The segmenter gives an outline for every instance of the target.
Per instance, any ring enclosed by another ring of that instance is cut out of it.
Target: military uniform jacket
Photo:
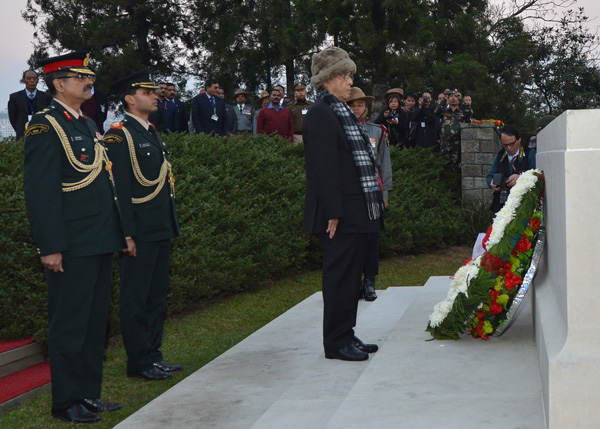
[[[307,100],[301,101],[301,102],[297,100],[294,102],[287,106],[291,113],[293,121],[294,134],[301,134],[302,130],[303,122],[308,110],[313,103]]]
[[[175,238],[179,233],[174,190],[174,181],[168,160],[168,152],[166,146],[152,126],[150,131],[134,118],[128,116],[121,122],[113,123],[104,136],[108,151],[108,155],[113,164],[114,175],[121,206],[125,236],[141,241],[155,241]],[[140,177],[149,182],[145,187],[140,181]],[[133,154],[129,155],[132,147]]]
[[[384,126],[367,122],[363,122],[363,126],[368,136],[375,155],[378,169],[384,190],[383,195],[384,199],[388,199],[389,190],[392,189],[392,169],[390,155],[389,144],[386,138],[386,130]]]
[[[119,217],[119,208],[116,193],[108,171],[105,147],[93,121],[82,116],[77,120],[56,100],[48,108],[34,115],[26,130],[25,147],[24,187],[28,215],[34,239],[42,256],[62,252],[74,256],[89,256],[110,253],[126,247]]]
[[[236,104],[233,107],[235,114],[237,118],[237,128],[238,134],[245,131],[252,132],[254,123],[255,111],[253,107],[245,103],[242,107]]]

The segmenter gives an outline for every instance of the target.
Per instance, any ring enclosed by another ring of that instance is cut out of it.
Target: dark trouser
[[[363,268],[368,234],[349,234],[337,233],[332,240],[325,234],[319,234],[319,238],[324,250],[323,263],[322,287],[324,304],[323,339],[325,352],[334,352],[351,343],[355,337],[353,329],[356,324],[356,316],[360,291],[362,268]]]
[[[163,312],[167,297],[169,278],[170,248],[170,239],[151,242],[136,242],[137,256],[135,257],[121,255],[119,260],[120,278],[120,314],[123,339],[128,358],[127,363],[127,370],[133,372],[145,371],[151,368],[154,362],[163,360],[161,349],[164,321]]]
[[[364,277],[374,279],[379,273],[379,232],[367,234],[366,252],[364,265],[363,270]]]
[[[63,273],[57,273],[46,270],[48,286],[48,304],[49,326],[48,341],[52,383],[52,408],[66,408],[82,399],[100,399],[105,335],[107,322],[112,272],[113,253],[104,255],[81,257],[71,257],[67,254],[63,254]]]

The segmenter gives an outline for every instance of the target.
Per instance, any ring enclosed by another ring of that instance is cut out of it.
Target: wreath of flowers
[[[496,126],[499,127],[503,127],[504,125],[504,123],[502,121],[494,119],[478,120],[474,119],[470,122],[475,124],[488,123],[492,123]]]
[[[512,189],[504,206],[497,214],[483,241],[484,254],[466,263],[456,272],[446,299],[435,305],[426,330],[436,339],[459,339],[459,333],[468,329],[473,337],[485,340],[505,323],[508,311],[523,282],[524,277],[531,263],[535,238],[543,219],[542,200],[544,189],[544,175],[538,170],[528,170],[522,174]]]

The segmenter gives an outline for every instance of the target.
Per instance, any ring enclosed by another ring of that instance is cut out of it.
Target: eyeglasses
[[[502,146],[505,148],[511,147],[515,145],[517,141],[517,139],[516,139],[511,143],[502,143]]]
[[[95,75],[79,74],[75,74],[77,75],[66,76],[59,78],[62,79],[69,79],[74,78],[79,80],[82,81],[86,79],[89,79],[95,83],[96,77]]]
[[[352,80],[353,80],[353,73],[347,73],[345,74],[341,74],[341,75],[345,81]]]

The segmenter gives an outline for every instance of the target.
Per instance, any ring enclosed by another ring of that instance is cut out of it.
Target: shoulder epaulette
[[[114,122],[112,123],[111,124],[110,129],[122,129],[124,124],[122,123],[124,122]]]

